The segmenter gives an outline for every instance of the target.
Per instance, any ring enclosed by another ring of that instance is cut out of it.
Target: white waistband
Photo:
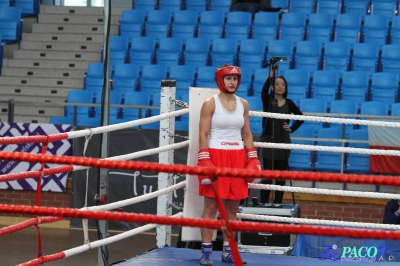
[[[219,139],[210,139],[209,142],[209,148],[222,149],[230,150],[234,150],[243,149],[244,147],[243,141],[241,140],[237,140]]]

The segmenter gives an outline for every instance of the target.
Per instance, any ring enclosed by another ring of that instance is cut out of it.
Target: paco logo
[[[325,247],[323,252],[318,255],[318,259],[323,260],[343,261],[358,262],[388,261],[396,261],[394,254],[397,251],[390,249],[385,246],[379,246],[379,249],[375,246],[369,246],[355,247],[344,246],[341,254],[337,252],[338,247],[335,243],[334,245]]]

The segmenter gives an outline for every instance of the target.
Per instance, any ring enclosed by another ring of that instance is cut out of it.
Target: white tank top
[[[211,149],[214,142],[222,139],[238,141],[238,142],[242,143],[241,130],[244,124],[244,109],[243,105],[241,101],[238,97],[234,95],[236,100],[236,107],[234,111],[229,111],[225,109],[219,99],[218,95],[214,95],[215,106],[215,110],[211,120],[211,126],[209,138],[209,145]]]

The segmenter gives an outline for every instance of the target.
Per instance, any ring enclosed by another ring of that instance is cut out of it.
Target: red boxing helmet
[[[241,71],[239,67],[235,66],[231,66],[227,65],[228,66],[223,66],[217,69],[215,73],[215,80],[218,87],[221,91],[229,93],[235,93],[238,89],[240,85],[241,79]],[[227,89],[224,83],[224,77],[228,75],[234,76],[238,76],[238,83],[235,91],[232,92]]]

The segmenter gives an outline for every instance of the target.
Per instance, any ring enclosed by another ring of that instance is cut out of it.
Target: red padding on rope
[[[26,136],[8,137],[4,137],[0,138],[0,143],[1,145],[5,144],[9,144],[30,143],[35,143],[52,142],[60,140],[67,139],[68,137],[68,133],[61,133],[57,134],[46,136],[45,135],[41,136]]]

